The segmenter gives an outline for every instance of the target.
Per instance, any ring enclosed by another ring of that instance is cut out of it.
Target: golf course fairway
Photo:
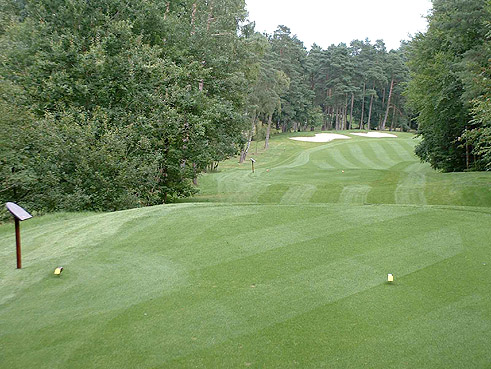
[[[250,153],[256,161],[253,174],[250,159],[240,165],[235,158],[221,164],[217,173],[209,173],[200,178],[200,194],[186,202],[108,213],[58,213],[35,217],[21,224],[22,233],[23,269],[15,269],[15,240],[13,223],[0,224],[0,368],[433,368],[491,368],[491,173],[439,173],[413,155],[414,135],[396,132],[397,138],[356,137],[347,132],[338,132],[353,138],[322,143],[289,140],[306,133],[274,136],[267,151],[252,143]],[[52,274],[59,265],[65,268],[60,276]],[[394,275],[394,282],[387,283],[388,272]]]

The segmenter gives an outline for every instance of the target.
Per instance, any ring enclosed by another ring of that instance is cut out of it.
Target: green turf
[[[427,205],[451,205],[491,207],[491,173],[442,173],[432,170],[428,164],[421,164],[413,152],[417,142],[414,135],[406,133],[397,133],[398,138],[372,138],[354,137],[349,140],[339,140],[328,143],[314,143],[289,140],[287,135],[276,136],[271,143],[271,149],[265,152],[251,153],[256,160],[254,174],[251,170],[251,165],[249,161],[239,165],[236,160],[228,161],[221,166],[220,172],[201,178],[201,193],[197,198],[202,201],[294,204],[303,203],[402,204]]]
[[[320,144],[292,141],[283,136],[273,138],[269,152],[255,154],[257,171],[252,175],[249,163],[241,165],[232,160],[224,163],[219,172],[201,178],[202,193],[193,202],[101,214],[57,214],[34,218],[22,224],[23,270],[15,270],[15,245],[12,223],[0,227],[0,368],[247,368],[488,368],[491,362],[491,216],[490,173],[437,173],[417,161],[410,151],[415,142],[410,135],[402,134],[397,139],[357,139]],[[61,277],[53,276],[55,266],[66,267]],[[387,273],[394,273],[395,283],[386,283]]]

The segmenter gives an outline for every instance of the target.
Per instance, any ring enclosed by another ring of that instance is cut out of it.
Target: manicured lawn
[[[248,368],[488,368],[491,362],[491,173],[437,173],[419,162],[410,152],[416,141],[407,133],[395,139],[356,138],[324,144],[292,141],[283,136],[273,138],[269,152],[255,154],[257,171],[251,174],[250,163],[225,162],[218,173],[207,174],[200,180],[202,191],[192,202],[101,214],[53,214],[22,222],[23,270],[15,270],[15,245],[12,223],[0,227],[0,368]],[[60,278],[52,274],[57,265],[66,268]],[[387,273],[394,273],[395,283],[386,283]]]
[[[235,159],[222,163],[219,172],[201,178],[201,194],[196,198],[205,201],[297,204],[304,203],[398,204],[431,205],[451,205],[491,207],[491,173],[442,173],[432,170],[428,164],[421,164],[419,160],[413,153],[417,141],[411,133],[397,133],[398,138],[367,138],[352,136],[351,140],[337,140],[327,143],[318,143],[291,141],[286,134],[274,137],[271,143],[271,149],[265,152],[259,150],[257,155],[253,149],[251,153],[256,160],[254,175],[249,161],[239,165]],[[296,133],[302,137],[310,133]],[[261,142],[258,147],[263,148]]]

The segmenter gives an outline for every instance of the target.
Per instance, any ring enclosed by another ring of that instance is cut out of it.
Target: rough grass
[[[319,144],[290,141],[281,136],[272,140],[270,152],[256,154],[258,170],[252,175],[249,165],[226,162],[219,172],[201,178],[202,193],[196,200],[221,202],[176,204],[104,214],[54,214],[22,222],[23,270],[15,270],[15,245],[12,223],[0,227],[0,368],[187,368],[191,367],[222,368],[459,368],[463,367],[486,368],[491,362],[491,249],[490,173],[463,173],[443,174],[431,171],[410,153],[414,140],[407,134],[395,139],[380,140],[363,138]],[[66,267],[61,277],[53,276],[55,266]],[[387,273],[394,273],[395,283],[386,283]]]

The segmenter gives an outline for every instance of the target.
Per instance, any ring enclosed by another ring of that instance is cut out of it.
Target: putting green
[[[195,201],[217,201],[221,203],[184,203],[102,214],[52,214],[22,222],[23,270],[15,270],[15,243],[12,224],[0,225],[0,368],[181,368],[196,367],[319,368],[435,368],[486,367],[490,364],[491,322],[491,214],[488,173],[440,174],[417,162],[409,150],[414,140],[407,134],[397,139],[358,138],[326,144],[295,142],[282,137],[273,138],[270,151],[256,155],[258,169],[253,175],[249,167],[229,160],[218,173],[207,174],[201,181],[203,192]],[[52,274],[57,266],[65,267],[60,277]],[[392,273],[396,281],[387,284],[387,273]]]

